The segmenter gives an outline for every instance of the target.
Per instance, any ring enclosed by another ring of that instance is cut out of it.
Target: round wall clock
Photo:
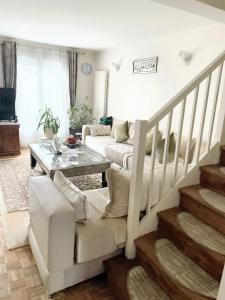
[[[92,72],[92,67],[90,63],[83,63],[81,66],[81,70],[84,75],[90,75]]]

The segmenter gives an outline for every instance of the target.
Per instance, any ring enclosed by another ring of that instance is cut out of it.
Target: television
[[[0,120],[3,121],[10,121],[15,120],[15,92],[13,88],[0,88]]]

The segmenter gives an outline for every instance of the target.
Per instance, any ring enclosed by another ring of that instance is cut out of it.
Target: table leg
[[[37,163],[35,158],[31,155],[33,154],[30,154],[30,161],[32,170],[34,167],[35,169],[36,163]]]
[[[107,187],[106,173],[107,172],[102,172],[102,185],[103,189],[105,187]]]

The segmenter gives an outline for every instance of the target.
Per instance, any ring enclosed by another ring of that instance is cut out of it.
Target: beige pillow
[[[133,145],[134,143],[134,137],[135,127],[135,123],[131,122],[128,122],[128,138],[126,142],[128,143],[126,144],[130,144]]]
[[[129,197],[130,185],[131,171],[111,168],[106,171],[109,192],[110,198],[110,202],[108,203],[102,216],[107,217],[113,218],[125,216],[128,214],[128,209]],[[140,206],[140,211],[144,211],[146,209],[148,193],[147,194],[148,189],[149,179],[149,172],[144,172],[143,183],[142,200]]]
[[[125,122],[125,121],[114,118],[113,119],[113,123],[111,133],[111,137],[115,138],[115,130],[117,125]]]
[[[111,135],[111,126],[109,125],[93,125],[91,126],[90,127],[91,135],[92,137],[97,136],[107,136]]]
[[[182,135],[181,138],[179,153],[180,157],[183,159],[185,159],[186,152],[187,146],[188,138]],[[193,159],[195,149],[196,145],[196,140],[194,137],[191,142],[190,151],[189,159],[189,163],[191,163]],[[175,134],[175,139],[177,143],[178,137],[178,136],[179,135]]]
[[[55,184],[58,188],[65,196],[69,202],[73,207],[75,211],[75,221],[77,222],[81,222],[85,223],[87,218],[87,200],[85,195],[74,185],[65,177],[61,171],[56,171],[54,177],[54,182]]]
[[[174,138],[174,133],[171,133],[169,139],[169,145],[168,149],[167,162],[172,162],[174,159],[176,145],[175,136]],[[163,163],[163,158],[165,142],[166,139],[165,138],[158,141],[157,145],[156,152],[158,159],[159,163]]]
[[[151,130],[147,132],[146,139],[146,147],[145,149],[146,155],[151,155],[152,150],[152,146],[154,134],[154,132],[155,131]],[[161,138],[162,137],[162,133],[158,130],[157,137],[157,144],[158,142]]]
[[[119,143],[123,142],[123,141],[127,140],[128,136],[128,121],[125,121],[125,122],[117,124],[115,130],[115,141]]]

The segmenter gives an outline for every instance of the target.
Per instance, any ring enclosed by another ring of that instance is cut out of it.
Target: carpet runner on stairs
[[[178,221],[182,228],[187,234],[190,237],[195,241],[205,247],[220,254],[225,255],[225,236],[220,233],[211,227],[205,224],[191,214],[187,212],[182,212],[178,214]]]
[[[216,299],[218,291],[219,283],[209,275],[196,264],[192,260],[186,256],[172,243],[166,239],[158,239],[155,245],[156,249],[155,249],[157,257],[160,263],[166,271],[173,279],[177,280],[180,284],[196,293],[200,295],[211,298]]]
[[[200,185],[184,187],[179,190],[180,194],[180,206],[165,210],[158,213],[158,226],[157,231],[141,236],[135,240],[136,252],[136,259],[132,262],[121,256],[119,260],[116,256],[106,264],[111,284],[118,299],[123,300],[143,300],[147,299],[154,300],[162,299],[185,300],[197,300],[216,299],[218,294],[220,281],[225,263],[225,145],[221,149],[221,156],[219,164],[200,167]]]
[[[127,285],[128,293],[130,297],[131,300],[170,300],[170,299],[164,291],[151,279],[150,278],[144,269],[140,266],[136,266],[129,271],[127,279]]]
[[[205,188],[203,188],[199,190],[200,197],[201,196],[204,200],[204,201],[216,209],[224,213],[225,213],[225,197],[215,192]]]

